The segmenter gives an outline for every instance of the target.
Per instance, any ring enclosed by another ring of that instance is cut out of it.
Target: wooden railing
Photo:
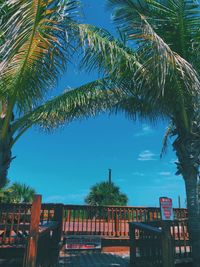
[[[36,195],[32,205],[22,204],[0,204],[0,259],[17,259],[20,265],[19,266],[27,267],[34,266],[49,266],[55,264],[58,259],[59,253],[59,241],[61,240],[63,211],[63,205],[41,205],[41,196]],[[13,266],[17,266],[17,264]]]
[[[141,266],[150,267],[148,266],[162,267],[162,251],[161,242],[162,230],[155,227],[151,226],[141,223],[130,223],[130,266]]]
[[[144,222],[159,221],[161,217],[159,208],[130,207],[105,206],[103,207],[97,206],[75,205],[64,205],[64,232],[70,234],[89,234],[107,236],[111,236],[129,238],[129,231],[128,222]],[[187,209],[174,209],[175,219],[182,219],[187,218]]]
[[[170,222],[159,222],[151,224],[152,225],[141,223],[130,223],[130,266],[139,267],[148,267],[152,266],[157,267],[173,267],[177,263],[186,263],[192,261],[191,256],[191,247],[189,239],[188,230],[187,220],[177,221],[178,220]]]
[[[163,248],[163,225],[160,225],[160,208],[130,207],[121,207],[113,206],[95,207],[83,205],[42,204],[38,197],[32,205],[20,204],[0,204],[0,258],[5,257],[11,258],[11,249],[14,256],[17,255],[24,259],[23,267],[32,266],[43,266],[47,265],[47,260],[50,266],[57,262],[59,254],[59,244],[62,233],[67,234],[98,235],[106,237],[117,237],[120,239],[129,238],[129,222],[135,222],[134,230],[132,230],[132,238],[134,237],[136,241],[135,255],[138,261],[141,254],[143,261],[147,256],[149,264],[149,255],[157,255],[154,264],[159,264],[163,259],[160,242]],[[187,209],[174,209],[175,220],[170,226],[171,236],[174,243],[174,253],[176,261],[185,259],[191,257],[191,246],[190,246],[186,220],[187,216]],[[154,244],[154,250],[150,247],[150,243]],[[151,225],[144,227],[144,223]]]

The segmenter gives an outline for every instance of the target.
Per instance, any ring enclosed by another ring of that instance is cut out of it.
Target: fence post
[[[119,236],[119,215],[116,210],[115,219],[115,235],[116,237]]]
[[[172,241],[171,233],[170,228],[170,222],[166,221],[162,221],[162,256],[162,267],[174,267],[174,247]]]
[[[33,201],[31,208],[31,212],[30,229],[27,247],[24,263],[24,267],[34,267],[36,266],[37,254],[37,245],[39,233],[39,228],[41,209],[41,199],[42,199],[41,195],[35,195]]]
[[[130,245],[130,267],[135,266],[136,264],[136,240],[135,233],[136,229],[135,228],[132,224],[132,223],[129,222],[129,229]]]
[[[58,222],[58,227],[54,230],[52,235],[54,258],[55,262],[57,262],[59,255],[59,244],[61,240],[62,236],[63,226],[63,216],[64,208],[63,204],[57,204],[55,205],[54,216],[54,221]]]

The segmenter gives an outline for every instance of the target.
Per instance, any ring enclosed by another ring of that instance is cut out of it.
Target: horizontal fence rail
[[[159,208],[132,207],[102,206],[71,205],[64,205],[64,232],[70,234],[89,234],[106,236],[121,237],[128,238],[129,232],[128,222],[145,222],[158,221],[161,219],[160,210]],[[175,219],[183,220],[183,219],[187,218],[187,209],[174,209]]]

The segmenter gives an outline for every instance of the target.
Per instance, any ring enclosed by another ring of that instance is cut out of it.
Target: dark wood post
[[[133,223],[129,223],[129,229],[130,245],[130,267],[136,266],[136,251],[135,236],[135,227],[131,224]]]
[[[115,236],[119,236],[119,217],[118,210],[116,210],[115,217]]]
[[[35,195],[33,201],[31,209],[31,213],[30,228],[29,236],[26,253],[24,263],[24,267],[36,267],[37,253],[37,245],[39,233],[39,228],[41,209],[41,199],[42,199],[41,195]]]
[[[63,216],[64,208],[63,204],[58,204],[55,206],[54,215],[54,222],[55,220],[58,224],[58,226],[53,232],[52,238],[53,244],[53,248],[54,254],[53,252],[54,258],[55,263],[57,263],[59,255],[59,245],[61,241],[63,229]]]
[[[162,245],[162,267],[174,267],[174,247],[172,241],[171,232],[170,228],[171,222],[167,221],[162,221],[162,241],[161,239]]]

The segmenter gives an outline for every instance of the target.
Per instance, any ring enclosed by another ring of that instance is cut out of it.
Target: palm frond
[[[119,76],[118,75],[122,76],[125,71],[130,69],[133,71],[141,66],[138,60],[136,55],[132,49],[125,46],[124,43],[114,39],[114,37],[104,29],[100,29],[96,27],[90,25],[84,24],[79,24],[80,40],[81,44],[84,48],[84,56],[82,62],[82,66],[89,71],[94,70],[92,69],[97,69],[107,75]]]
[[[167,114],[173,113],[186,127],[189,128],[190,123],[189,118],[191,114],[189,114],[192,109],[191,104],[191,99],[195,101],[195,99],[199,98],[200,90],[200,86],[199,75],[192,65],[183,57],[171,49],[172,45],[163,39],[165,32],[162,28],[168,18],[177,15],[176,11],[171,12],[173,6],[165,6],[162,1],[139,1],[127,0],[123,1],[113,0],[109,1],[114,9],[114,21],[117,22],[120,29],[128,35],[129,43],[132,41],[135,46],[135,50],[137,54],[137,58],[141,65],[141,67],[133,74],[132,83],[133,92],[139,86],[138,93],[143,96],[145,95],[148,102],[153,104],[157,101],[162,105]],[[196,11],[196,6],[191,4],[189,0],[184,11],[187,15],[188,21],[191,20],[192,13]],[[196,17],[193,21],[190,22],[196,26]],[[162,30],[162,35],[157,34]],[[177,110],[176,106],[179,106],[179,111]],[[164,1],[167,2],[171,2],[176,3],[173,1]],[[160,31],[158,29],[158,25],[160,25]],[[131,80],[128,76],[126,80]],[[153,8],[155,12],[151,12]],[[184,1],[177,1],[178,3]],[[158,13],[160,16],[158,19]]]
[[[112,79],[116,81],[127,77],[132,80],[132,82],[134,89],[138,88],[142,88],[146,90],[147,86],[150,91],[152,87],[155,87],[155,82],[160,91],[156,93],[157,97],[164,94],[165,85],[168,78],[171,82],[175,75],[180,80],[184,82],[191,95],[191,88],[193,92],[199,92],[200,86],[198,75],[192,66],[186,60],[170,49],[169,45],[165,43],[161,37],[157,35],[155,31],[145,18],[140,13],[140,25],[137,25],[137,32],[129,36],[129,39],[138,41],[140,46],[138,51],[136,52],[132,49],[125,46],[118,41],[115,41],[111,35],[105,31],[88,25],[80,25],[80,30],[82,38],[82,42],[86,45],[85,54],[83,61],[83,66],[88,68],[89,71],[93,69],[98,69],[102,71]]]
[[[67,124],[73,120],[78,120],[92,116],[93,116],[101,112],[105,112],[117,103],[122,96],[122,92],[116,89],[109,89],[109,84],[104,80],[99,80],[85,85],[75,89],[66,91],[61,95],[51,100],[40,106],[33,111],[27,114],[13,123],[12,128],[16,134],[15,138],[13,142],[15,142],[21,135],[25,131],[33,125],[39,125],[44,129],[50,131],[55,128],[63,125],[64,123]]]
[[[162,1],[154,0],[126,0],[122,1],[116,0],[108,0],[108,6],[111,10],[113,15],[113,21],[122,29],[129,35],[136,31],[137,26],[140,25],[140,13],[144,16],[150,24],[154,26],[158,35],[167,43],[169,44],[173,51],[177,52],[181,56],[188,60],[185,56],[190,54],[191,43],[198,39],[197,34],[199,28],[200,16],[199,2],[187,0],[183,1],[182,0],[172,1],[171,0],[167,1],[161,0]]]
[[[158,36],[154,30],[148,22],[141,16],[142,23],[143,21],[142,28],[143,33],[141,37],[141,42],[147,41],[146,43],[142,43],[141,49],[143,50],[143,53],[146,53],[145,48],[149,48],[150,44],[152,47],[152,53],[150,56],[151,61],[148,61],[148,63],[157,61],[159,73],[158,77],[160,81],[158,84],[159,87],[163,88],[162,84],[164,85],[165,78],[170,74],[170,75],[174,72],[179,75],[180,79],[184,82],[186,88],[191,92],[191,88],[195,92],[200,92],[200,84],[198,75],[196,71],[192,66],[192,65],[179,55],[171,50],[169,46],[164,41],[160,36]],[[136,36],[132,35],[133,40]]]
[[[199,2],[187,0],[183,1],[163,1],[159,4],[156,0],[151,0],[149,6],[152,14],[153,14],[151,22],[153,18],[156,22],[154,24],[159,35],[169,44],[173,51],[177,52],[179,55],[187,60],[191,60],[193,52],[191,50],[191,45],[196,47],[197,43],[199,43],[199,36],[196,35],[199,30],[200,16]],[[163,13],[166,8],[168,11],[167,13]]]
[[[150,74],[148,82],[149,88],[154,90],[155,96],[156,101],[161,101],[165,102],[165,107],[168,107],[169,113],[173,110],[173,114],[177,117],[176,120],[180,120],[182,125],[186,129],[190,130],[191,122],[190,124],[190,119],[192,107],[191,106],[198,97],[199,99],[200,91],[200,82],[198,74],[191,64],[179,55],[171,50],[169,46],[165,43],[163,39],[159,36],[156,33],[149,23],[141,16],[142,23],[143,21],[142,27],[143,33],[141,39],[140,53],[144,59],[144,66],[148,69]],[[140,81],[144,73],[139,73],[139,79]],[[177,102],[179,107],[179,112],[177,109]],[[136,38],[133,34],[132,39]],[[166,101],[167,99],[171,99],[171,101]],[[148,93],[152,96],[151,92]],[[151,70],[154,70],[152,74]]]
[[[173,135],[175,129],[173,123],[171,122],[167,128],[164,135],[162,143],[162,147],[160,155],[161,158],[166,154],[168,145],[168,138]]]
[[[140,119],[138,120],[148,121],[153,124],[157,123],[161,120],[165,120],[166,118],[166,113],[167,112],[163,111],[161,104],[159,107],[158,103],[156,106],[156,103],[153,105],[140,96],[138,95],[128,95],[126,93],[124,97],[122,94],[122,97],[111,110],[111,113],[117,114],[120,113],[124,114],[128,119],[135,120]]]
[[[180,38],[173,38],[173,40],[166,39],[167,34],[163,27],[168,27],[167,22],[173,23],[176,17],[177,24],[180,28],[180,12],[182,12],[182,19],[185,18],[184,22],[185,28],[179,29],[180,31],[179,35],[186,36],[186,33],[193,33],[188,39],[188,44],[191,48],[191,40],[193,39],[194,32],[196,33],[197,25],[197,21],[199,21],[200,13],[198,8],[198,4],[192,3],[194,1],[166,1],[144,0],[140,1],[128,0],[121,1],[117,0],[108,0],[109,3],[113,10],[113,19],[118,25],[120,29],[126,33],[130,41],[136,42],[135,50],[139,51],[138,60],[142,64],[142,68],[150,66],[151,70],[156,70],[154,77],[157,76],[158,87],[163,90],[165,84],[166,78],[169,78],[174,75],[175,71],[177,72],[181,80],[185,81],[186,88],[188,88],[199,91],[199,78],[197,73],[189,62],[182,55],[185,53],[176,53],[178,49],[177,47],[174,51],[170,48],[176,39],[180,44]],[[190,28],[185,25],[191,23]],[[186,46],[186,44],[182,44],[182,46]],[[145,71],[140,75],[144,75]],[[171,31],[169,36],[172,36]]]
[[[42,100],[45,94],[49,89],[54,87],[58,77],[65,68],[68,61],[73,51],[70,42],[66,38],[66,32],[71,36],[70,22],[73,15],[73,10],[77,4],[77,1],[39,0],[30,0],[25,2],[21,0],[13,1],[7,0],[10,12],[10,17],[3,24],[1,28],[2,35],[4,36],[4,41],[0,48],[0,58],[2,59],[0,67],[0,75],[1,79],[0,88],[0,99],[7,103],[8,108],[5,123],[5,129],[7,128],[13,109],[15,105],[21,111],[31,110],[35,106]]]

